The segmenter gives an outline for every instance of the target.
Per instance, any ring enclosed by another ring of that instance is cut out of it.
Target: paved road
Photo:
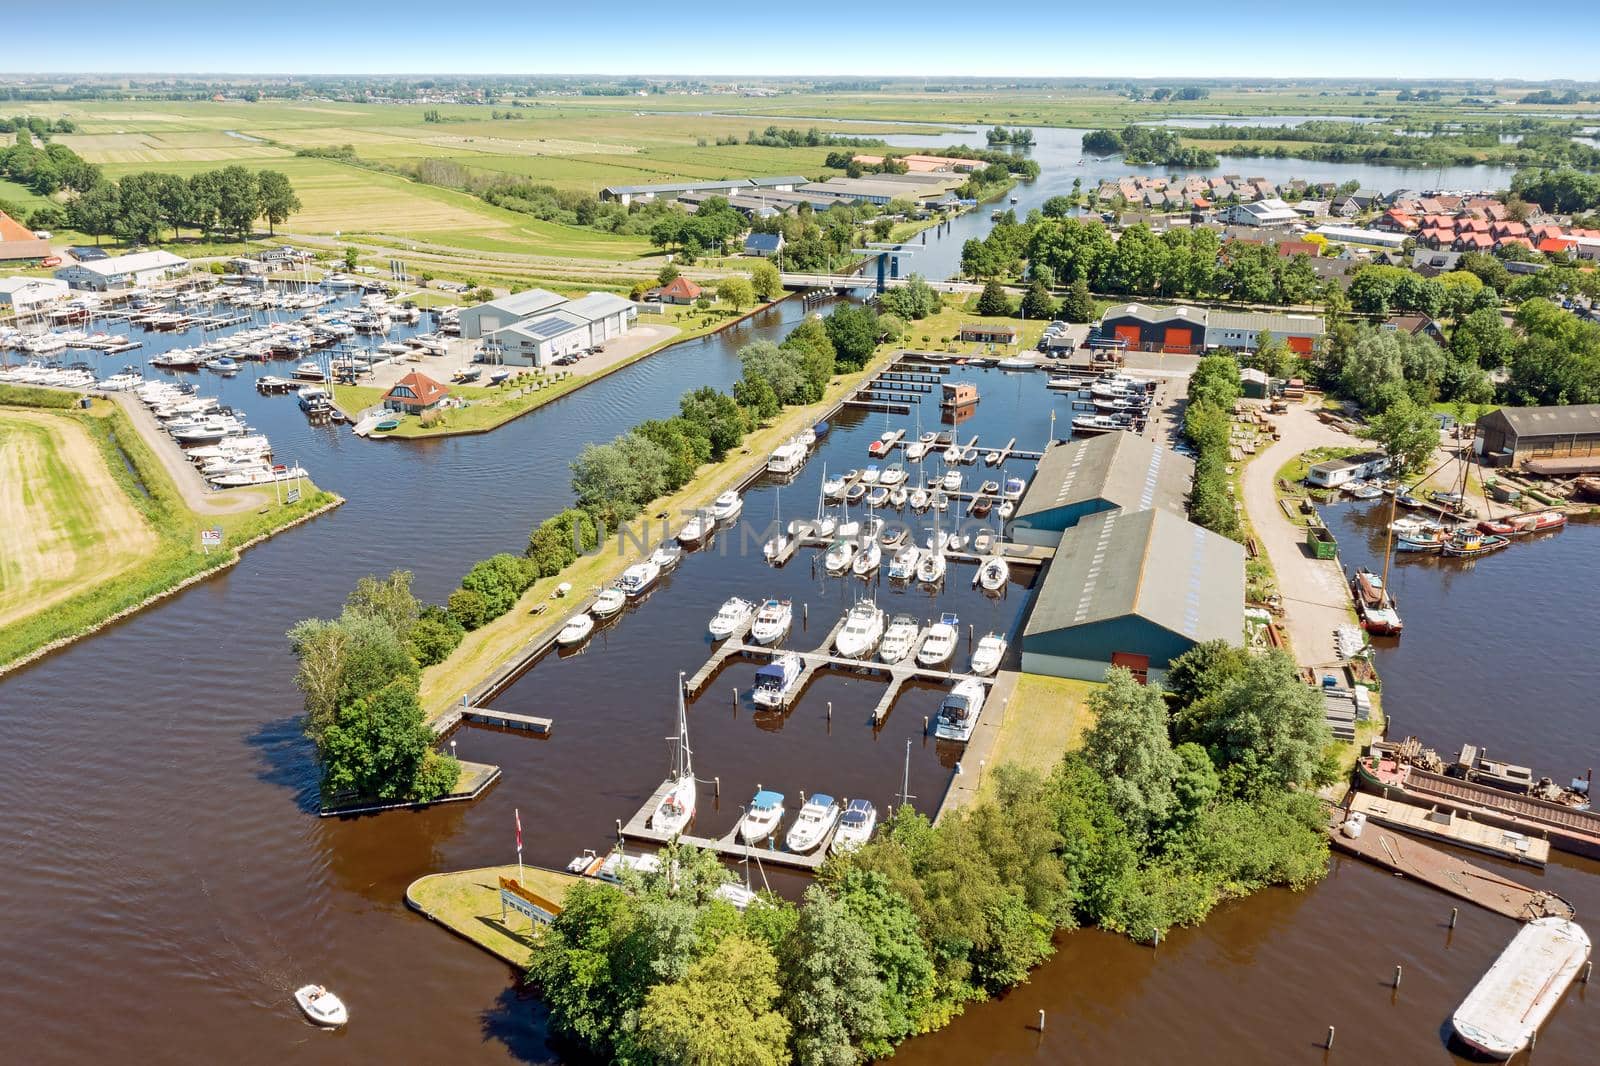
[[[169,473],[187,505],[199,514],[228,514],[256,508],[271,500],[271,489],[241,488],[219,491],[210,489],[196,467],[185,456],[170,436],[162,430],[148,409],[134,396],[118,392],[111,397],[121,405],[138,431]]]
[[[1338,657],[1333,633],[1338,626],[1351,623],[1350,603],[1344,575],[1336,562],[1313,559],[1305,552],[1303,527],[1291,523],[1277,503],[1273,477],[1282,466],[1301,453],[1314,448],[1332,446],[1360,446],[1368,443],[1319,421],[1312,407],[1296,406],[1276,419],[1282,438],[1260,453],[1246,465],[1242,481],[1244,503],[1260,547],[1265,551],[1275,571],[1285,610],[1285,622],[1291,646],[1298,662],[1304,665],[1334,662]]]

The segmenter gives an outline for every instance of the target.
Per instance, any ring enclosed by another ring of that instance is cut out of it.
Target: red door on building
[[[1136,325],[1119,325],[1114,328],[1115,339],[1124,343],[1128,350],[1139,350],[1141,343],[1141,335],[1140,328]]]
[[[1165,331],[1163,347],[1166,352],[1188,353],[1192,348],[1193,333],[1191,328],[1168,326]]]
[[[1303,336],[1292,336],[1287,338],[1287,346],[1289,350],[1304,358],[1309,358],[1313,353],[1313,343],[1312,338]]]
[[[1111,663],[1112,667],[1122,667],[1128,669],[1139,683],[1144,684],[1148,682],[1149,656],[1132,653],[1117,652],[1112,654]]]

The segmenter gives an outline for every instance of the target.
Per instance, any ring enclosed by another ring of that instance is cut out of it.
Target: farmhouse
[[[1050,444],[1012,520],[1012,538],[1020,543],[1053,546],[1059,542],[1063,532],[1090,516],[1112,510],[1132,511],[1157,508],[1184,518],[1194,462],[1144,437],[1129,433],[1111,433]]]
[[[1574,474],[1600,470],[1600,404],[1536,407],[1502,407],[1479,418],[1476,427],[1475,448],[1488,464],[1518,468],[1545,475]]]
[[[70,288],[62,280],[15,276],[0,280],[0,307],[7,308],[18,314],[25,314],[66,297]]]
[[[694,303],[703,293],[703,288],[691,280],[681,275],[668,283],[648,290],[644,294],[646,299],[668,304],[685,305]]]
[[[400,379],[384,396],[382,402],[385,410],[415,414],[436,408],[449,394],[448,387],[419,372],[413,371]]]
[[[56,270],[54,276],[76,290],[109,291],[144,286],[176,276],[187,271],[190,265],[187,259],[162,250],[155,250],[118,256],[87,262],[79,262]]]
[[[1115,510],[1090,515],[1066,531],[1045,576],[1022,636],[1022,670],[1099,682],[1111,666],[1124,666],[1142,680],[1161,682],[1171,662],[1198,644],[1217,638],[1236,645],[1243,638],[1244,552],[1242,545],[1193,524],[1167,510],[1158,508],[1130,512]]]

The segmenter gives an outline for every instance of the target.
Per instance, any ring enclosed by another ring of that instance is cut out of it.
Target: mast
[[[685,686],[684,673],[680,671],[678,690],[678,731],[676,753],[675,777],[680,779],[686,776],[692,776],[692,752],[689,746],[684,695]]]
[[[1391,606],[1393,601],[1388,587],[1390,562],[1392,557],[1393,531],[1398,494],[1402,490],[1397,486],[1390,499],[1391,504],[1386,529],[1386,539],[1382,579],[1384,596]]]

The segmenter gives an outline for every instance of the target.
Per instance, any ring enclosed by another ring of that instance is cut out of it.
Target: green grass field
[[[413,908],[524,971],[528,965],[540,931],[528,918],[509,911],[502,923],[499,893],[499,878],[518,880],[523,887],[560,907],[571,887],[585,880],[574,875],[539,867],[513,865],[426,875],[409,885],[406,898]]]

